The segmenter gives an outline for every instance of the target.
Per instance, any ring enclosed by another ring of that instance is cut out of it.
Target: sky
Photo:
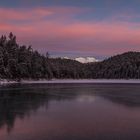
[[[17,41],[21,44],[28,45],[32,45],[33,49],[37,50],[42,53],[49,52],[51,56],[55,56],[80,57],[94,57],[98,59],[103,59],[110,56],[122,53],[129,51],[140,51],[140,0],[16,0],[8,1],[10,0],[0,1],[0,35],[4,34],[7,35],[11,32],[17,36]]]

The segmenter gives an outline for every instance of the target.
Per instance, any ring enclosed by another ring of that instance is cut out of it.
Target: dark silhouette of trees
[[[92,78],[98,78],[115,79],[136,79],[140,78],[140,52],[128,52],[123,54],[114,56],[107,59],[99,63],[89,64],[90,70],[91,72],[92,70],[91,76],[92,74]]]
[[[133,78],[137,79],[140,78],[140,52],[129,52],[109,58],[101,62],[99,62],[84,64],[78,62],[74,60],[58,58],[51,58],[48,52],[44,55],[40,54],[38,51],[34,51],[31,46],[19,45],[16,40],[16,36],[11,33],[10,33],[8,37],[2,35],[0,39],[0,78],[3,79],[11,79],[15,80],[26,79],[38,79],[42,78],[49,79],[55,78],[64,79],[68,78],[77,79],[81,79],[90,78],[94,79],[98,78],[113,79],[119,79],[123,78],[128,79]]]
[[[5,36],[1,36],[0,41],[0,78],[12,79],[19,80],[22,78],[32,78],[36,79],[41,78],[49,78],[53,77],[52,74],[49,63],[47,62],[48,60],[48,56],[46,56],[46,57],[40,54],[36,51],[33,51],[32,47],[30,46],[26,47],[28,46],[22,45],[24,46],[19,46],[16,41],[16,36],[14,36],[11,32],[8,37],[8,38]],[[47,53],[46,53],[46,54],[50,55]]]

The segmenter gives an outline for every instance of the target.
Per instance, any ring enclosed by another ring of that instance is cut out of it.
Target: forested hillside
[[[128,52],[123,54],[114,56],[107,59],[99,63],[93,64],[89,64],[88,66],[88,70],[92,72],[91,74],[92,78],[98,78],[115,79],[136,79],[140,78],[140,52]]]
[[[34,51],[31,46],[26,46],[24,45],[20,46],[16,41],[16,36],[15,36],[11,33],[10,33],[8,39],[5,35],[0,38],[0,78],[3,79],[12,79],[19,80],[22,78],[28,78],[35,79],[44,78],[48,79],[55,78],[86,78],[84,75],[85,71],[83,65],[80,63],[76,61],[57,58],[56,59],[50,58],[49,57],[47,51],[45,56],[38,53],[38,51]]]
[[[16,80],[25,79],[38,79],[43,78],[50,79],[54,78],[63,79],[68,78],[77,79],[94,78],[92,79],[98,78],[115,79],[126,78],[124,79],[135,78],[140,78],[140,52],[128,52],[121,55],[118,55],[105,60],[101,62],[92,63],[84,64],[78,62],[74,60],[57,58],[49,58],[47,51],[45,56],[33,50],[31,46],[26,46],[24,45],[20,46],[16,41],[16,36],[15,36],[11,33],[10,33],[8,38],[5,36],[1,36],[0,41],[0,78],[3,79],[12,79]]]

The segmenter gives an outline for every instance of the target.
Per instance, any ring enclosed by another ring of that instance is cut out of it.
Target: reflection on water
[[[70,139],[77,140],[85,139],[88,140],[101,140],[107,139],[111,140],[118,139],[140,139],[140,133],[139,135],[140,127],[140,88],[139,84],[34,84],[32,85],[14,85],[4,86],[0,87],[0,140],[50,140],[48,139],[55,140],[72,140]]]

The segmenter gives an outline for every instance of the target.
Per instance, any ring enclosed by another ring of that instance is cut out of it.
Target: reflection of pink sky
[[[1,17],[0,28],[1,33],[7,34],[11,31],[18,36],[19,43],[31,44],[37,49],[41,51],[43,47],[45,51],[70,51],[89,52],[93,52],[97,54],[107,55],[111,55],[116,53],[134,50],[139,50],[140,40],[140,33],[139,24],[124,22],[118,22],[113,20],[112,22],[106,21],[99,22],[87,21],[79,21],[74,19],[69,15],[80,12],[84,12],[84,9],[77,9],[74,7],[65,8],[65,7],[54,7],[50,8],[35,8],[27,11],[19,9],[7,9],[1,8],[0,13]],[[6,15],[2,15],[3,12]]]
[[[97,97],[94,101],[95,102],[79,102],[79,100],[76,100],[64,102],[57,101],[59,102],[54,101],[50,102],[49,107],[46,111],[45,108],[40,108],[37,113],[32,113],[32,114],[29,118],[27,117],[23,119],[25,120],[16,119],[14,128],[8,137],[5,132],[6,131],[0,130],[0,139],[5,140],[18,140],[21,138],[24,140],[32,138],[32,139],[37,140],[41,138],[45,138],[51,136],[53,136],[61,139],[62,137],[69,136],[76,136],[84,138],[85,137],[89,137],[100,136],[105,134],[108,135],[116,133],[122,135],[129,134],[130,130],[134,134],[133,130],[135,130],[139,128],[138,122],[140,115],[137,110],[133,110],[133,115],[131,109],[124,106],[119,107],[119,106],[107,101]],[[135,133],[139,133],[139,131]]]

